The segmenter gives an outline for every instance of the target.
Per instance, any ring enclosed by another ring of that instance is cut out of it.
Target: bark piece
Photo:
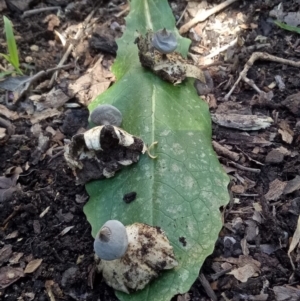
[[[288,194],[300,189],[300,176],[297,175],[293,180],[287,182],[287,184],[283,192],[284,194]]]
[[[300,115],[300,92],[298,92],[298,93],[287,96],[286,98],[281,104],[291,111],[294,114],[299,117]]]
[[[212,118],[213,122],[219,125],[230,128],[233,128],[246,131],[252,131],[262,129],[264,129],[270,126],[273,121],[273,119],[267,116],[248,115],[232,114],[212,114]]]
[[[273,289],[275,296],[275,300],[278,301],[299,301],[300,297],[300,290],[294,287],[288,286],[274,286]]]
[[[280,127],[281,128],[277,131],[281,134],[282,138],[282,140],[289,144],[291,144],[293,140],[294,132],[290,129],[289,124],[285,121],[281,121],[279,125]]]

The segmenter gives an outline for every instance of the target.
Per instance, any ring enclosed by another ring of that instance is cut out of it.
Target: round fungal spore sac
[[[108,104],[103,104],[105,105],[100,105],[95,108],[92,112],[90,116],[91,121],[96,125],[110,125],[120,127],[122,123],[122,114],[117,108],[113,106]]]
[[[172,52],[177,48],[178,44],[175,34],[173,32],[169,31],[164,28],[165,29],[160,30],[153,34],[152,43],[153,47],[160,52],[164,54],[172,53]]]
[[[116,220],[108,220],[102,227],[97,234],[94,243],[94,248],[95,252],[99,258],[108,261],[117,259],[122,257],[125,253],[128,247],[128,239],[126,229],[124,225],[120,222]]]

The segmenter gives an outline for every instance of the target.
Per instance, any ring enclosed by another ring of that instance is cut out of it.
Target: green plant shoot
[[[275,24],[281,28],[285,30],[292,31],[290,32],[295,32],[299,34],[300,32],[300,28],[295,26],[293,26],[283,23],[279,21],[274,21]]]
[[[14,68],[17,73],[21,75],[23,74],[19,67],[20,67],[19,60],[18,51],[12,25],[11,21],[5,16],[3,18],[4,22],[4,26],[6,37],[8,52],[8,54],[6,54],[0,53],[0,55],[6,59]]]

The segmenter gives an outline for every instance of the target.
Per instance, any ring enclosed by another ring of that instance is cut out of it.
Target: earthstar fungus
[[[84,184],[91,180],[109,178],[114,176],[116,172],[120,170],[125,166],[130,165],[139,161],[140,154],[143,154],[148,150],[142,139],[139,138],[128,133],[122,129],[111,125],[104,125],[95,127],[83,133],[77,134],[73,136],[70,144],[66,146],[64,155],[68,165],[73,171],[76,177],[77,184]]]
[[[184,58],[182,56],[179,52],[173,52],[176,48],[177,41],[174,33],[173,33],[164,29],[155,33],[149,29],[145,35],[139,35],[135,41],[139,50],[139,58],[142,66],[149,69],[163,80],[173,83],[174,85],[182,82],[187,77],[195,78],[205,83],[205,77],[203,71]]]
[[[114,260],[106,260],[102,257],[107,257],[107,251],[111,252],[113,245],[99,243],[99,236],[104,227],[113,227],[115,222],[116,229],[120,226],[118,221],[108,221],[101,229],[96,236],[94,244],[95,248],[98,272],[101,272],[106,283],[115,289],[129,294],[130,293],[142,289],[153,279],[157,278],[161,271],[171,269],[178,265],[174,255],[173,249],[163,231],[159,228],[140,223],[135,223],[126,227],[126,234],[122,232],[125,236],[121,239],[120,235],[111,228],[111,233],[110,238],[118,251],[123,247],[124,241],[128,240],[128,245],[126,251],[123,256]],[[100,244],[102,249],[100,251]],[[102,250],[106,248],[108,250]]]

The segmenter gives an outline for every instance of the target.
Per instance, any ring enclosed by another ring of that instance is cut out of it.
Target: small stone
[[[245,187],[242,185],[234,185],[231,187],[231,191],[234,193],[241,194],[245,192]]]
[[[36,45],[32,45],[30,48],[31,52],[32,51],[38,52],[39,51],[39,47]]]
[[[25,58],[25,62],[28,63],[32,63],[33,62],[33,58],[30,56],[28,56]]]
[[[284,154],[281,152],[275,149],[271,151],[267,154],[265,162],[268,163],[281,163],[284,159]]]

